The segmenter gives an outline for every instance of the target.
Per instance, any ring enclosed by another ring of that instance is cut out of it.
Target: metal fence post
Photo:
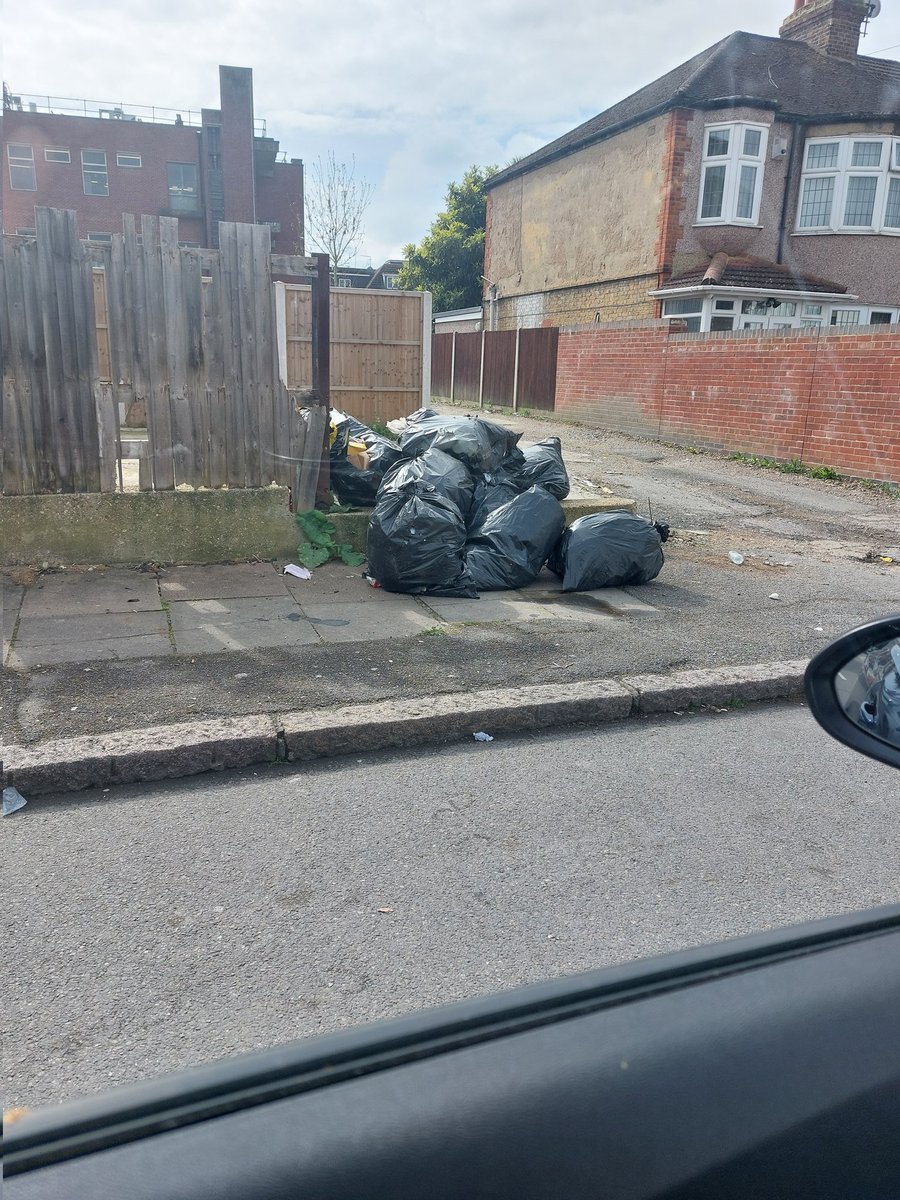
[[[480,408],[483,408],[484,404],[483,392],[484,376],[485,342],[485,332],[482,327],[481,336],[480,361],[478,403]]]
[[[451,404],[454,402],[455,388],[455,371],[456,349],[456,341],[457,335],[455,330],[452,335],[450,377],[449,400]]]

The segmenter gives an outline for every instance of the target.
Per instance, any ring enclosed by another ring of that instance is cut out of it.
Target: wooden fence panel
[[[432,392],[437,397],[449,398],[450,394],[452,365],[453,359],[453,334],[443,334],[434,336],[432,346],[431,372]]]
[[[518,407],[554,411],[555,395],[559,329],[554,327],[520,330],[520,342],[518,384]]]
[[[107,490],[121,486],[119,404],[134,401],[147,405],[147,447],[140,459],[139,487],[164,491],[178,486],[264,486],[275,480],[290,486],[295,504],[313,506],[329,405],[328,375],[318,381],[321,404],[311,401],[312,376],[304,387],[286,387],[282,372],[269,228],[223,223],[220,252],[178,247],[176,220],[143,216],[139,230],[132,216],[108,245],[80,244],[72,213],[38,209],[35,241],[5,238],[0,249],[0,336],[4,348],[0,392],[0,484],[4,492]],[[290,304],[291,333],[306,318],[307,345],[285,343],[294,373],[309,368],[309,287]],[[402,337],[376,374],[380,386],[402,387]],[[362,335],[350,340],[349,362],[356,371],[369,339]],[[386,321],[377,313],[362,334]],[[316,264],[296,259],[306,272]]]
[[[479,386],[481,366],[482,333],[456,333],[454,401],[461,404],[477,406],[479,402]]]
[[[512,406],[514,393],[516,346],[517,335],[515,330],[493,332],[485,335],[484,365],[482,395],[483,405]]]
[[[331,327],[331,404],[368,424],[377,419],[385,421],[403,416],[420,406],[430,390],[430,380],[423,377],[426,343],[431,336],[426,326],[426,298],[420,293],[347,289],[334,289],[331,293],[330,313]],[[291,388],[304,389],[311,387],[311,312],[310,287],[298,284],[285,285],[285,329],[288,381]]]

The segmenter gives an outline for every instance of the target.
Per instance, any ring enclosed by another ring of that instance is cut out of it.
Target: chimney
[[[820,53],[843,59],[852,59],[857,56],[862,24],[870,14],[871,4],[866,0],[795,0],[794,11],[784,20],[779,33],[783,39],[800,41]]]

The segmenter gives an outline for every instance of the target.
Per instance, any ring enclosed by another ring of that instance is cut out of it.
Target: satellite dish
[[[881,0],[868,0],[866,15],[867,19],[871,19],[878,16],[881,11]]]

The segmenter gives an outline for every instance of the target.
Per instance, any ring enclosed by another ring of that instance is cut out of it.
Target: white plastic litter
[[[776,592],[769,595],[769,598],[773,600],[779,600],[781,599],[780,595]]]
[[[2,794],[2,816],[10,815],[25,806],[27,802],[25,798],[13,787],[8,787],[3,789]]]
[[[744,561],[744,556],[737,552],[731,551],[729,554],[729,558],[731,562],[735,565],[741,565]]]
[[[479,742],[491,742],[494,740],[493,736],[483,731],[478,731],[473,734],[474,739]]]
[[[283,574],[293,576],[303,580],[307,580],[311,579],[311,573],[307,568],[299,566],[295,564],[289,563],[284,568]]]

